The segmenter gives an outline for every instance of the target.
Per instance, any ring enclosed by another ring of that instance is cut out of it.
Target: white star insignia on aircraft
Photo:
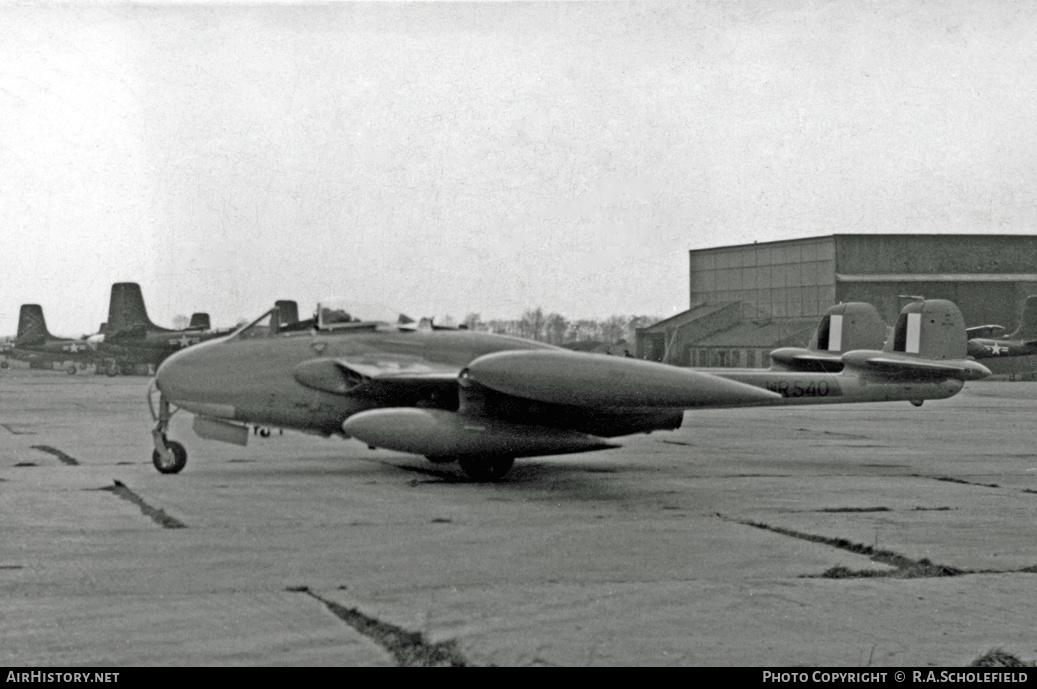
[[[85,348],[85,346],[81,347],[74,343],[63,348],[67,352],[75,353]]]
[[[999,355],[1004,352],[1008,352],[1008,347],[997,344],[999,343],[995,343],[990,346],[990,350],[993,355]]]
[[[178,344],[181,348],[185,348],[191,344],[193,344],[195,341],[191,339],[186,336],[182,336],[177,339],[173,339],[169,340],[169,344],[174,345]]]

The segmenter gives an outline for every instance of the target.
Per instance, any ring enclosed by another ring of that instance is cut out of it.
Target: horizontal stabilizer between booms
[[[799,348],[787,347],[774,350],[769,354],[773,366],[793,371],[818,372],[838,372],[842,370],[843,364],[841,356],[837,353],[810,350]]]
[[[374,447],[435,457],[478,456],[507,456],[512,457],[566,454],[620,447],[598,437],[574,431],[512,423],[496,419],[472,418],[448,411],[407,407],[368,410],[352,415],[343,422],[342,427],[344,433]]]
[[[657,407],[690,408],[701,406],[724,406],[770,402],[781,397],[777,393],[710,374],[637,359],[556,351],[498,351],[475,359],[461,376],[462,382],[471,381],[505,394],[542,402],[588,407]]]
[[[868,371],[897,380],[935,380],[951,378],[962,380],[979,380],[991,375],[991,370],[975,361],[965,359],[949,360],[931,360],[897,355],[887,352],[861,350],[843,354],[842,359],[845,367],[863,371]]]

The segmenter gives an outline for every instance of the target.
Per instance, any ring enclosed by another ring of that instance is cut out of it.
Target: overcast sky
[[[174,316],[207,309],[218,326],[259,314],[279,298],[295,298],[304,314],[329,294],[391,305],[412,315],[512,317],[535,305],[573,318],[631,314],[668,315],[688,307],[687,249],[849,232],[1032,233],[1037,225],[1037,8],[1033,1],[834,2],[169,4],[0,4],[0,333],[14,333],[20,303],[42,303],[52,333],[71,335],[93,332],[106,316],[111,282],[141,282],[153,321],[169,326]]]

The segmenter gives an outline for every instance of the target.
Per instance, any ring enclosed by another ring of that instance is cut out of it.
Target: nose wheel
[[[187,451],[181,443],[164,439],[166,452],[162,453],[157,447],[153,452],[152,459],[154,465],[160,473],[171,474],[180,472],[186,464],[187,458]]]
[[[491,482],[500,480],[510,471],[514,463],[514,457],[484,457],[476,456],[472,457],[464,456],[457,459],[462,470],[471,480],[479,482]]]
[[[148,392],[149,409],[157,423],[152,432],[154,447],[152,458],[153,464],[160,473],[169,474],[179,473],[185,466],[187,461],[187,451],[181,443],[167,439],[166,435],[171,417],[177,409],[172,409],[170,403],[159,393],[158,411],[156,414],[152,401],[152,396],[156,389],[153,382]]]

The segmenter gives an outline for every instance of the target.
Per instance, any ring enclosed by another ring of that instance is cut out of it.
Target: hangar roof
[[[729,328],[688,344],[694,347],[758,348],[801,345],[805,346],[816,328],[818,319],[813,318],[795,319],[774,320],[762,323],[750,321],[741,322]]]
[[[643,328],[637,330],[648,333],[661,333],[670,328],[676,327],[722,310],[738,302],[726,301],[716,303],[706,304],[700,303],[687,310]]]

